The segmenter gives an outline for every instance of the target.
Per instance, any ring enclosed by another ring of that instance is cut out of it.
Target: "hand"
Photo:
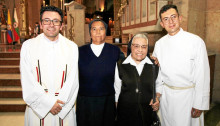
[[[159,105],[160,102],[158,98],[156,96],[156,101],[157,102],[153,103],[153,99],[152,98],[149,105],[151,105],[153,109],[153,111],[155,111],[159,110],[159,107],[160,103]]]
[[[201,110],[197,110],[199,109],[192,108],[191,113],[192,118],[195,118],[200,117],[200,116],[203,111]]]
[[[159,66],[160,66],[158,59],[155,57],[151,56],[151,60],[152,58],[155,62],[154,63]]]
[[[62,109],[62,107],[58,104],[64,104],[64,102],[59,100],[58,99],[50,111],[53,115],[55,115],[59,113]]]

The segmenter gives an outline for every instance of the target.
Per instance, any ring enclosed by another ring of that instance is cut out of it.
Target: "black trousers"
[[[115,101],[115,97],[114,95],[106,96],[96,97],[80,96],[80,95],[77,97],[76,112],[77,126],[115,126],[115,120],[116,110]]]

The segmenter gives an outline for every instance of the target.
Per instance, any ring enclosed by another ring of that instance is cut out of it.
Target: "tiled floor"
[[[3,126],[24,126],[24,112],[0,112],[0,125]]]
[[[24,112],[0,112],[0,125],[3,126],[24,126]],[[205,113],[205,126],[220,126],[220,104],[212,104],[211,107],[211,109]]]

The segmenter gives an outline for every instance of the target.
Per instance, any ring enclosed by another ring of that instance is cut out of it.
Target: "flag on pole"
[[[18,41],[20,39],[19,35],[20,37],[18,25],[18,20],[17,15],[16,8],[14,8],[14,16],[13,23],[14,21],[13,26],[14,40],[14,41]]]
[[[13,38],[11,29],[12,29],[11,23],[10,12],[8,8],[8,13],[7,26],[7,40],[9,44],[13,42]]]

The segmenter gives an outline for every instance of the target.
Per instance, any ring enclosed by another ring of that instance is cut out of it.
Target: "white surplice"
[[[191,118],[191,111],[192,107],[201,110],[209,110],[210,85],[210,71],[207,53],[204,41],[199,37],[193,34],[186,32],[181,29],[175,36],[166,35],[156,42],[154,50],[153,55],[158,58],[160,64],[160,68],[156,84],[156,88],[157,92],[162,94],[160,104],[160,110],[162,118],[162,126],[204,126],[203,114],[198,118]],[[167,86],[179,87],[189,87],[195,85],[195,87],[181,90],[173,89]],[[165,84],[169,86],[163,85]]]
[[[44,126],[60,126],[59,120],[63,118],[63,126],[76,126],[75,107],[74,109],[75,102],[77,95],[79,86],[78,77],[78,49],[77,45],[73,42],[67,39],[60,34],[57,41],[51,41],[44,36],[44,32],[35,38],[25,41],[22,46],[20,57],[21,85],[22,83],[23,98],[27,105],[25,113],[25,126],[40,126],[40,119],[43,119]],[[62,106],[62,110],[56,115],[51,114],[50,111],[53,106],[58,99],[66,103]],[[41,86],[38,80],[38,74],[37,70],[40,65]],[[59,93],[59,95],[55,97],[55,93]],[[63,86],[61,89],[62,79],[63,81]],[[48,89],[47,94],[44,89]],[[39,59],[39,65],[37,64]]]

